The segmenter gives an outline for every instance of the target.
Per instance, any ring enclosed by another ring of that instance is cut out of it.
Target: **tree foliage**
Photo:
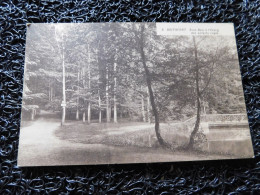
[[[211,113],[239,113],[245,109],[243,104],[235,104],[234,101],[244,97],[240,88],[241,80],[238,68],[237,57],[234,50],[236,42],[231,42],[229,38],[219,36],[215,37],[206,36],[193,38],[189,36],[160,36],[156,34],[156,27],[155,23],[142,24],[138,23],[100,23],[98,24],[34,24],[29,27],[27,40],[24,94],[24,103],[28,108],[38,106],[42,109],[45,109],[62,112],[61,104],[63,98],[62,87],[63,83],[62,76],[62,59],[64,62],[66,71],[65,76],[66,108],[70,114],[66,115],[67,119],[77,119],[89,115],[88,122],[92,120],[107,121],[114,117],[114,112],[123,119],[128,119],[134,121],[166,122],[184,120],[192,117],[202,112]]]

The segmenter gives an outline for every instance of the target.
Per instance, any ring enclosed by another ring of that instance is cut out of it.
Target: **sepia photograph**
[[[169,162],[252,158],[254,157],[238,58],[234,27],[232,23],[68,23],[51,24],[35,23],[27,25],[22,108],[18,156],[18,167],[33,166],[80,165]]]

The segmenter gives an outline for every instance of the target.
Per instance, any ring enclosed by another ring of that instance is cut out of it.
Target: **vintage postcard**
[[[31,24],[27,26],[25,65],[20,135],[18,157],[18,166],[41,166],[140,163],[250,158],[254,156],[247,116],[242,85],[233,24],[229,23],[107,23],[65,24]]]

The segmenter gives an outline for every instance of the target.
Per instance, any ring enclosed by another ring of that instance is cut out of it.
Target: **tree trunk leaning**
[[[161,136],[160,132],[159,123],[159,114],[157,110],[154,98],[153,90],[152,90],[150,74],[149,70],[146,64],[146,62],[144,50],[144,27],[142,24],[141,29],[140,45],[140,50],[141,58],[144,70],[145,70],[145,73],[146,81],[149,93],[151,105],[155,120],[155,130],[156,136],[160,145],[164,147],[169,147],[169,145],[165,142]]]
[[[191,134],[189,142],[187,146],[187,149],[193,149],[195,140],[194,141],[195,136],[197,133],[199,129],[200,122],[201,108],[200,96],[199,81],[199,68],[197,52],[197,46],[196,42],[195,37],[193,37],[194,49],[194,53],[196,69],[195,75],[196,77],[196,99],[197,107],[196,122],[193,130]]]

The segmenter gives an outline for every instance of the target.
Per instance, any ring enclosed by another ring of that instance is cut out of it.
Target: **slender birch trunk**
[[[51,91],[50,100],[52,103],[53,99],[53,87],[51,85],[51,88],[50,93]]]
[[[91,90],[91,78],[90,63],[90,58],[89,43],[88,45],[88,87],[90,92]],[[89,100],[88,105],[88,122],[90,125],[91,121],[91,103]]]
[[[102,114],[101,101],[100,86],[101,81],[100,80],[100,73],[99,71],[98,84],[98,99],[99,113],[99,123],[102,123]],[[97,65],[99,63],[98,52],[98,50],[96,50],[96,55]]]
[[[91,121],[91,102],[89,102],[88,105],[88,122],[90,125]]]
[[[77,91],[77,105],[76,116],[76,120],[79,120],[79,76],[80,78],[79,69],[78,71],[78,75],[77,80],[78,78],[77,84],[78,82]]]
[[[150,102],[149,91],[147,88],[147,115],[148,123],[151,123],[150,114]]]
[[[35,113],[33,108],[31,111],[31,120],[34,120],[35,116]]]
[[[83,85],[83,90],[86,90],[86,79],[85,81],[86,77],[86,73],[85,66],[83,66],[82,71],[82,75],[83,83],[82,81]],[[86,119],[86,110],[85,112],[86,105],[85,107],[86,102],[84,98],[83,101],[84,109],[83,113],[82,118],[83,123],[85,123]]]
[[[99,123],[103,122],[102,121],[102,115],[101,102],[100,92],[98,89],[98,95],[99,93],[98,97],[99,95],[98,99],[99,97],[98,101],[99,105]]]
[[[76,114],[76,120],[79,120],[79,111],[77,107]]]
[[[109,82],[108,78],[109,80],[108,71],[108,67],[105,69],[107,69],[106,72],[106,114],[107,122],[110,122],[111,116],[111,108],[109,98]]]
[[[49,101],[52,102],[53,90],[51,79],[50,78],[49,85]]]
[[[115,74],[114,79],[114,123],[115,123],[119,122],[117,120],[117,96],[116,98],[117,94],[117,81],[116,74],[117,68],[117,64],[115,61],[114,66],[114,76]]]
[[[49,101],[51,101],[51,85],[49,80],[49,91],[48,89],[49,95]]]
[[[82,120],[84,124],[86,120],[86,114],[84,110]]]
[[[145,109],[144,97],[145,96],[141,95],[141,107],[143,119],[143,122],[146,122]]]
[[[62,48],[60,48],[58,41],[56,31],[56,27],[55,29],[55,37],[57,44],[58,47],[61,55],[62,63],[62,90],[63,98],[61,106],[62,106],[62,117],[61,124],[62,126],[65,122],[66,114],[66,99],[65,82],[65,63],[64,48],[65,50],[64,46],[64,42],[65,42],[63,38],[64,38],[62,33],[62,39],[63,43],[62,44]]]
[[[62,124],[66,123],[65,122],[66,114],[66,98],[65,83],[65,74],[66,74],[65,70],[65,66],[64,53],[64,43],[63,41],[62,50],[62,60],[63,74],[62,73],[63,81],[63,102],[62,102],[63,104],[62,109],[63,107],[62,111],[63,109],[62,116]],[[62,38],[63,40],[63,36],[62,34]]]

